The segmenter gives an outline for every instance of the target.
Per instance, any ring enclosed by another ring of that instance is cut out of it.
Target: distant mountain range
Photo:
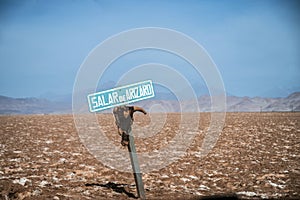
[[[57,113],[57,114],[64,113],[71,113],[71,104],[67,102],[59,102],[51,101],[46,99],[38,98],[12,98],[4,96],[0,96],[0,114],[44,114]]]
[[[227,112],[272,112],[281,111],[285,112],[290,111],[300,111],[300,92],[296,92],[289,95],[289,96],[282,98],[273,98],[251,97],[245,97],[227,96],[226,98]],[[179,112],[181,107],[184,112],[191,112],[195,111],[196,106],[195,101],[186,101],[181,103],[181,106],[178,101],[170,100],[147,100],[136,103],[139,105],[149,110],[152,104],[161,105],[156,109],[164,108],[168,112]],[[207,95],[203,95],[198,98],[198,103],[200,112],[211,112],[211,98]]]
[[[69,99],[67,100],[50,100],[43,98],[12,98],[4,96],[0,96],[0,114],[55,114],[72,113],[72,104]],[[256,112],[265,111],[269,112],[276,111],[300,111],[300,92],[295,92],[284,98],[274,98],[252,97],[245,97],[227,96],[227,112]],[[154,98],[154,99],[137,102],[137,105],[143,106],[144,108],[148,110],[152,107],[152,112],[179,112],[181,107],[185,112],[191,112],[195,111],[195,101],[185,101],[179,104],[179,102],[173,99],[168,99],[168,94],[160,94],[160,98]],[[211,111],[211,106],[210,97],[206,95],[198,97],[198,104],[201,112],[207,112]]]

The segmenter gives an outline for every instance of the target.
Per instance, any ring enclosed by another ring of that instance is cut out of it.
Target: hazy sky
[[[239,96],[282,96],[294,91],[300,91],[300,29],[299,24],[300,18],[299,1],[254,0],[182,1],[178,0],[125,1],[96,0],[92,1],[30,0],[18,1],[0,0],[0,95],[15,97],[22,97],[39,96],[46,93],[67,94],[72,92],[73,85],[77,71],[84,59],[95,46],[110,36],[129,29],[143,27],[162,27],[177,30],[193,38],[206,49],[220,70],[227,92]]]

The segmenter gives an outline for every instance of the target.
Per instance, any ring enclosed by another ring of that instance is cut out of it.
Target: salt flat
[[[143,174],[147,199],[194,199],[217,196],[234,196],[241,199],[279,198],[300,198],[300,113],[277,113],[227,113],[224,127],[216,145],[208,155],[204,157],[199,156],[202,142],[210,123],[210,113],[201,113],[198,131],[193,142],[187,150],[185,155],[177,161],[159,170]],[[1,199],[50,199],[126,199],[133,198],[136,194],[134,178],[131,173],[117,171],[105,166],[91,155],[81,142],[75,127],[72,115],[21,115],[17,116],[0,116],[0,183]],[[146,138],[136,138],[137,152],[158,151],[170,142],[176,133],[180,119],[180,115],[175,113],[168,113],[165,121],[156,134]],[[115,146],[120,146],[120,138],[117,134],[112,114],[98,114],[99,125]],[[150,118],[136,115],[133,131],[138,131],[151,123]]]

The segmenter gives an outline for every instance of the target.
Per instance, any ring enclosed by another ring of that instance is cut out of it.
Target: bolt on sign
[[[128,85],[115,88],[87,95],[89,107],[90,112],[94,112],[99,111],[113,107],[131,103],[143,100],[154,97],[155,96],[152,82],[151,80],[148,80],[144,81]]]

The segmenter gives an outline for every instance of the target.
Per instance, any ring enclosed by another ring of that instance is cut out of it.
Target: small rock
[[[48,144],[52,144],[54,142],[52,140],[48,140],[44,143]]]
[[[25,186],[26,182],[30,182],[32,181],[24,177],[22,179],[21,177],[18,181],[18,179],[13,181],[13,183],[17,183],[23,186]]]
[[[51,184],[48,183],[50,182],[48,182],[44,180],[39,184],[40,187],[44,187]]]
[[[64,158],[59,158],[61,159],[57,162],[62,163],[64,163],[68,160]]]
[[[34,196],[38,196],[43,192],[41,190],[37,189],[33,191],[32,194]]]
[[[195,180],[199,179],[198,178],[198,177],[191,175],[189,176],[188,177]]]
[[[249,197],[253,197],[258,195],[254,192],[244,191],[240,192],[237,192],[238,195],[244,195]]]
[[[209,190],[210,188],[204,185],[200,185],[199,188],[201,190]]]
[[[190,181],[190,179],[185,178],[181,178],[179,179],[185,182]]]

